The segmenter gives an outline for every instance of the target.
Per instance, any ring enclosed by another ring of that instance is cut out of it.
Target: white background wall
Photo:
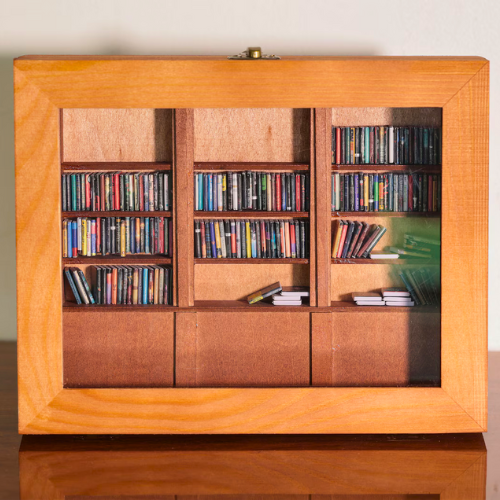
[[[500,259],[494,259],[500,246],[500,172],[499,167],[500,145],[496,140],[500,132],[500,0],[375,0],[214,0],[210,1],[180,0],[46,0],[40,1],[2,0],[0,7],[0,306],[0,339],[14,339],[16,334],[14,180],[12,58],[27,54],[132,54],[227,55],[237,53],[249,46],[258,45],[267,53],[282,55],[479,55],[491,60],[490,199],[490,350],[500,350],[500,287]]]

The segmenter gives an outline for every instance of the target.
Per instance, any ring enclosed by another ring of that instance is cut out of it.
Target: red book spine
[[[90,178],[90,174],[85,174],[85,186],[86,210],[90,211],[91,209],[91,189]]]
[[[100,182],[101,186],[100,191],[100,205],[99,210],[101,211],[105,211],[105,207],[106,203],[105,201],[106,197],[105,183],[105,179],[106,175],[102,174],[100,176]]]
[[[276,200],[277,198],[276,209],[277,211],[281,211],[282,204],[281,197],[281,175],[278,173],[276,176]]]
[[[201,242],[202,258],[206,258],[207,257],[206,253],[206,249],[205,230],[205,226],[204,221],[201,221],[200,227],[201,229]]]
[[[168,256],[171,257],[172,257],[173,253],[173,222],[170,218],[168,221],[168,228],[169,231],[168,236],[169,234],[168,241],[169,246],[168,251]]]
[[[101,218],[97,216],[96,221],[96,252],[97,254],[101,253],[102,255],[101,248]]]
[[[296,241],[295,226],[292,222],[290,225],[290,230],[291,250],[291,255],[292,257],[296,257],[297,254],[295,253],[297,252],[296,245]]]
[[[144,174],[140,175],[139,190],[139,194],[140,202],[139,200],[140,206],[140,211],[144,211]]]
[[[117,288],[118,276],[117,269],[116,267],[112,269],[112,304],[117,304]]]
[[[295,209],[296,211],[300,211],[301,207],[301,194],[300,175],[295,174],[295,179],[296,201],[296,205]]]
[[[265,225],[264,221],[261,220],[260,222],[261,240],[261,248],[262,256],[265,257],[266,253],[266,240]]]
[[[120,193],[119,178],[119,174],[115,174],[113,175],[114,195],[114,200],[115,210],[120,210]]]
[[[341,141],[341,131],[340,127],[337,127],[335,131],[336,135],[336,163],[338,166],[341,162],[341,146],[342,148]]]
[[[160,255],[165,253],[164,248],[164,224],[165,220],[164,217],[160,217],[159,220],[159,251]]]

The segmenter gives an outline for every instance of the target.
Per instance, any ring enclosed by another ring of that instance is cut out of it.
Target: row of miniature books
[[[139,254],[150,255],[163,255],[172,256],[173,250],[173,227],[172,220],[162,217],[115,217],[95,218],[79,217],[75,219],[64,219],[62,224],[63,248],[63,257],[68,257],[118,255],[122,257]]]
[[[299,258],[306,259],[309,255],[309,222],[302,220],[227,220],[195,220],[194,226],[195,236],[195,258],[271,258],[275,259],[286,258]]]
[[[65,275],[77,304],[114,305],[168,305],[172,303],[172,280],[173,276],[172,269],[168,267],[155,265],[131,266],[94,266],[89,269],[89,275],[95,276],[94,287],[90,286],[85,275],[81,269],[71,267],[65,268]]]
[[[83,172],[62,175],[62,211],[169,211],[172,205],[171,182],[170,172],[159,171],[144,173],[116,172],[99,172],[95,173]]]
[[[405,289],[401,288],[382,288],[381,293],[373,292],[353,292],[352,297],[357,306],[381,306],[404,307],[410,307],[415,305],[415,303],[412,299],[409,292]]]
[[[253,293],[247,297],[249,304],[253,304],[270,297],[272,298],[272,304],[276,306],[293,306],[302,305],[302,300],[309,297],[309,288],[305,287],[292,286],[284,287],[281,286],[280,282],[276,282],[258,291]]]
[[[332,127],[332,163],[339,164],[393,164],[408,165],[412,164],[435,165],[441,163],[441,128],[409,126],[405,127],[385,126],[352,126],[350,127]]]
[[[375,247],[387,230],[384,226],[357,221],[337,220],[333,235],[332,258],[368,258]]]
[[[240,211],[244,210],[261,211],[282,211],[305,212],[309,211],[309,175],[298,173],[275,173],[251,171],[238,172],[202,173],[195,174],[195,211]]]
[[[331,211],[390,212],[439,212],[441,208],[441,175],[435,174],[409,173],[333,173],[331,180]]]

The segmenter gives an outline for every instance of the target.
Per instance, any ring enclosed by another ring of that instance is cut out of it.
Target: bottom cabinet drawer
[[[358,309],[356,312],[312,313],[312,385],[317,386],[369,387],[384,386],[440,386],[441,353],[440,312],[364,312]]]
[[[310,322],[308,313],[257,313],[200,312],[196,313],[178,313],[176,321],[176,387],[265,387],[306,386],[310,385]]]
[[[173,387],[174,344],[173,337],[174,313],[147,311],[117,311],[113,314],[104,311],[88,311],[80,310],[73,312],[65,312],[63,316],[63,370],[64,388],[126,388]]]

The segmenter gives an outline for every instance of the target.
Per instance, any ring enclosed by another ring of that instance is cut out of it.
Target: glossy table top
[[[0,499],[95,499],[158,500],[162,499],[177,500],[284,500],[290,498],[298,500],[344,500],[461,499],[500,499],[500,353],[490,353],[489,432],[483,435],[294,436],[26,436],[21,439],[17,432],[15,343],[0,343]]]

